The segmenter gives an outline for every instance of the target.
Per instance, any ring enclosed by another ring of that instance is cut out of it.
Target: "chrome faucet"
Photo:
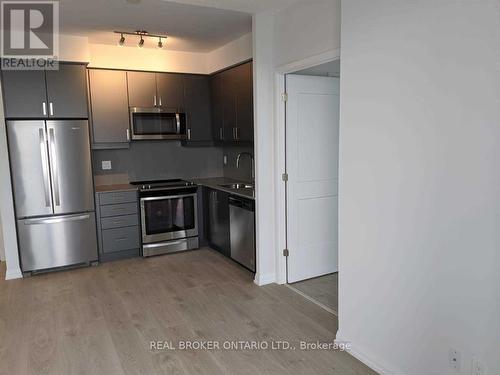
[[[255,170],[254,161],[254,157],[251,153],[247,152],[240,152],[242,153],[238,153],[236,160],[236,167],[239,168],[240,160],[241,156],[247,155],[246,156],[250,157],[251,161],[251,177],[253,182],[255,178]]]

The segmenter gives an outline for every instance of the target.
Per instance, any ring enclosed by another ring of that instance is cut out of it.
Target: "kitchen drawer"
[[[110,205],[102,206],[100,208],[100,214],[101,218],[115,216],[126,215],[137,214],[138,210],[137,203],[133,202],[134,203],[126,203]]]
[[[112,229],[107,229],[102,231],[103,253],[109,253],[126,250],[140,248],[140,242],[139,229],[138,225],[133,227],[118,228]]]
[[[138,226],[139,222],[138,215],[134,214],[135,215],[127,215],[111,217],[106,217],[101,219],[101,229],[108,229],[124,227],[133,226]]]
[[[99,204],[101,205],[105,205],[118,204],[130,202],[137,202],[137,191],[115,191],[117,192],[112,192],[100,193]]]

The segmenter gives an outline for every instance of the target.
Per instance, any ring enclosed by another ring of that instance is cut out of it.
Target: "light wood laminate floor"
[[[346,352],[323,350],[187,350],[150,350],[150,340],[171,341],[175,347],[181,340],[220,340],[285,340],[298,345],[298,340],[332,342],[338,325],[335,317],[285,286],[273,285],[259,287],[254,284],[250,273],[216,252],[208,249],[194,251],[145,259],[138,258],[86,268],[35,276],[19,280],[3,281],[4,267],[0,284],[0,374],[41,374],[231,374],[301,374],[362,375],[375,373]]]
[[[334,311],[336,314],[338,311],[338,272],[310,279],[290,284],[294,288],[323,305]]]

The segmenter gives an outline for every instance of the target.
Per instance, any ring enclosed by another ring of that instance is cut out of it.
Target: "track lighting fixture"
[[[124,35],[140,36],[139,37],[138,47],[143,47],[145,42],[144,38],[149,37],[158,38],[158,40],[157,47],[161,49],[162,47],[163,49],[163,43],[162,39],[167,39],[166,35],[151,34],[144,30],[137,30],[133,32],[121,31],[114,31],[114,33],[119,34],[120,34],[120,38],[118,44],[122,47],[125,43],[125,39]]]

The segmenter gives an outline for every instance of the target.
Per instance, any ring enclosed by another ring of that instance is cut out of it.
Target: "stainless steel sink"
[[[218,185],[224,188],[235,189],[252,189],[255,187],[251,184],[239,183],[235,183],[231,184],[224,184]]]

